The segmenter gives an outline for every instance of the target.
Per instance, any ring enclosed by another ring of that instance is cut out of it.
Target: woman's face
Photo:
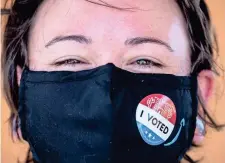
[[[104,2],[117,7],[126,8],[134,8],[130,10],[120,10],[102,6],[83,0],[46,0],[43,5],[39,8],[30,32],[29,41],[29,63],[30,69],[35,70],[57,71],[62,70],[78,71],[92,68],[109,63],[113,63],[118,67],[132,72],[143,73],[168,73],[178,75],[188,75],[190,71],[190,50],[184,18],[178,6],[174,0],[141,0],[137,1],[127,0],[105,0]],[[104,3],[97,0],[93,0],[93,2]]]

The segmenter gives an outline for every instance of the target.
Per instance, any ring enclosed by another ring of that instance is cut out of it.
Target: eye
[[[93,64],[86,59],[84,58],[82,58],[78,56],[64,56],[60,58],[58,58],[51,63],[50,64],[52,70],[59,71],[78,71],[87,70],[93,68]]]
[[[154,67],[161,68],[164,66],[161,64],[156,62],[149,59],[139,59],[135,61],[130,64],[133,65],[137,66],[141,68],[149,68]]]
[[[57,66],[75,66],[79,64],[89,64],[86,62],[75,59],[66,59],[64,60],[55,62],[54,65]]]

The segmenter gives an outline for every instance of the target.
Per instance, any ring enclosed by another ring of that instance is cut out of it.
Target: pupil
[[[149,64],[149,61],[143,60],[138,60],[137,63],[141,65],[145,65]]]
[[[75,60],[69,60],[68,59],[67,64],[72,64],[79,63]]]

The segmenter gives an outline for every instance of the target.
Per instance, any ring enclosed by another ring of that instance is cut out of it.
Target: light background
[[[27,149],[26,143],[18,143],[20,142],[13,143],[10,136],[9,126],[7,122],[9,115],[9,110],[3,98],[1,97],[2,102],[1,103],[1,138],[1,157],[2,155],[1,163],[16,163],[18,159],[22,161],[25,157],[25,152]],[[203,145],[203,147],[193,150],[190,154],[196,158],[200,158],[204,156],[202,163],[225,163],[225,131],[219,132],[215,132],[209,128],[207,136]],[[219,63],[225,67],[225,0],[207,0],[211,13],[214,25],[217,31],[218,38],[220,51],[220,56],[218,59]],[[221,90],[225,89],[225,76],[222,80],[222,78],[218,79],[217,90],[216,94],[214,98],[211,103],[211,110],[214,114],[218,121],[225,124],[225,93]],[[4,25],[5,19],[2,17],[1,19]],[[1,4],[4,4],[5,0],[1,0]],[[162,155],[163,158],[163,152]]]

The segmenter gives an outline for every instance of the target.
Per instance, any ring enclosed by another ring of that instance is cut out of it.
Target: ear
[[[210,105],[209,104],[209,100],[213,93],[214,89],[214,74],[212,71],[208,70],[204,70],[200,72],[198,76],[198,94],[201,98],[206,106]],[[204,139],[205,128],[205,124],[204,123],[201,119],[202,118],[197,117],[196,122],[197,122],[196,125],[195,135],[193,141],[194,143],[198,145],[202,143]],[[201,109],[203,108],[199,108],[199,114],[203,115],[203,113]]]
[[[198,76],[198,93],[201,97],[203,101],[204,101],[207,106],[208,104],[209,99],[212,95],[214,90],[214,73],[212,71],[208,70],[204,70],[200,72]]]
[[[22,70],[23,71],[21,67],[17,65],[16,70],[17,78],[17,82],[18,86],[20,86],[20,82],[22,74]]]

